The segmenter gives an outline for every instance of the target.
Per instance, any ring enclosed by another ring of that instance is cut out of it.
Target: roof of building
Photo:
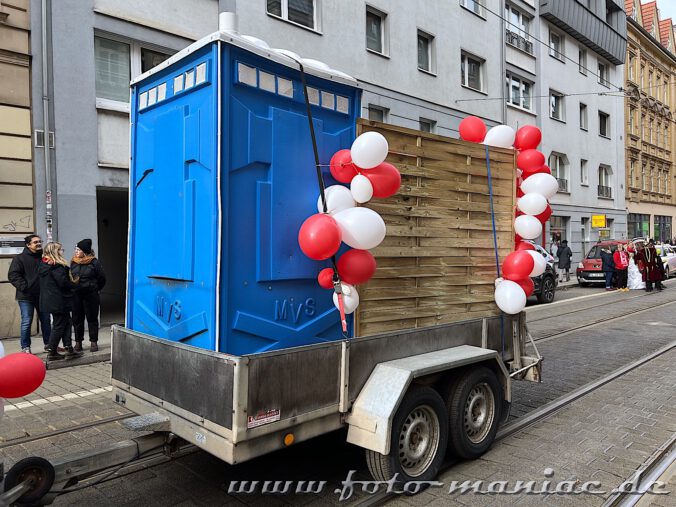
[[[625,0],[625,8],[624,8],[627,15],[631,16],[633,14],[633,10],[634,0]]]
[[[653,27],[653,23],[655,12],[657,8],[657,1],[641,4],[641,11],[643,23],[643,27],[649,32],[651,32]]]
[[[669,37],[670,33],[673,29],[672,19],[669,18],[664,20],[660,20],[659,24],[660,40],[663,46],[668,47],[669,43]]]

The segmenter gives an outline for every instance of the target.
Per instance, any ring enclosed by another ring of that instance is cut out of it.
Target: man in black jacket
[[[49,342],[51,327],[49,313],[40,311],[39,302],[40,288],[39,284],[38,271],[42,255],[42,247],[41,238],[36,235],[29,235],[24,238],[25,244],[24,250],[12,259],[8,273],[8,280],[17,289],[15,298],[18,302],[21,314],[21,346],[23,352],[31,353],[31,330],[34,314],[37,309],[42,329],[43,340],[45,348]]]

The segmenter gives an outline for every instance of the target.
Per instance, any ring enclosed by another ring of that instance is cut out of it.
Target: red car
[[[629,240],[605,240],[597,243],[591,248],[583,260],[577,265],[576,273],[578,284],[583,287],[595,283],[606,283],[602,269],[601,250],[608,247],[614,254],[618,244],[627,244]]]

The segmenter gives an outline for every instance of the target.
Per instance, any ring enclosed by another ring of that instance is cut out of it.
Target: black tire
[[[4,491],[6,492],[28,479],[33,479],[33,484],[32,489],[20,497],[15,505],[31,505],[37,503],[50,491],[55,479],[55,471],[51,463],[46,459],[39,457],[30,457],[22,459],[18,462],[7,472],[4,482]]]
[[[591,284],[587,282],[583,282],[579,281],[578,284],[581,287],[589,287],[590,285]]]
[[[665,280],[668,280],[670,277],[670,269],[668,265],[665,269]]]
[[[442,398],[433,388],[422,386],[413,386],[408,390],[395,415],[392,426],[390,454],[386,455],[366,449],[366,459],[369,470],[375,480],[388,481],[397,473],[400,482],[417,481],[431,481],[436,477],[445,456],[448,438],[448,415]],[[412,459],[420,454],[420,458],[416,462]]]
[[[458,379],[449,391],[447,397],[447,405],[449,416],[449,452],[458,457],[466,459],[475,459],[482,455],[493,444],[501,418],[504,397],[503,389],[494,372],[488,368],[482,366],[472,369],[468,369],[464,375]]]
[[[555,282],[553,278],[549,276],[545,276],[542,281],[542,285],[539,293],[537,296],[538,302],[545,304],[550,303],[554,300],[555,296],[556,286]]]

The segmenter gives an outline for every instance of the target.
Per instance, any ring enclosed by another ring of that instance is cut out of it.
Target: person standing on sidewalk
[[[41,238],[36,235],[29,235],[24,238],[25,247],[22,252],[12,259],[8,272],[8,280],[16,288],[16,299],[20,308],[21,320],[20,332],[22,352],[31,353],[31,331],[34,314],[36,310],[39,316],[45,350],[49,342],[51,326],[49,313],[40,307],[40,289],[38,273],[42,255],[42,247]]]
[[[570,276],[571,260],[573,255],[571,250],[568,244],[567,240],[563,240],[557,250],[556,255],[558,258],[558,264],[560,279],[560,281],[564,281],[563,278],[565,271],[565,282],[570,281]]]
[[[646,292],[652,292],[654,282],[656,289],[660,291],[664,288],[661,283],[663,277],[662,272],[658,263],[662,264],[662,259],[657,253],[654,244],[654,240],[650,239],[648,243],[638,250],[635,258],[641,267],[641,269],[643,280],[646,284]]]
[[[602,248],[601,253],[602,265],[602,269],[604,273],[605,279],[605,285],[606,291],[611,291],[616,289],[612,285],[613,279],[613,275],[615,271],[615,265],[612,252],[607,248]]]
[[[84,339],[84,322],[86,316],[90,342],[90,352],[98,351],[98,340],[100,300],[99,294],[106,282],[105,274],[100,261],[95,257],[91,239],[84,239],[77,243],[74,255],[71,261],[71,271],[74,278],[78,278],[79,282],[73,293],[73,323],[75,338],[75,351],[82,351],[82,343]]]
[[[618,244],[617,249],[614,253],[613,256],[617,278],[617,288],[621,291],[630,291],[627,287],[628,276],[629,258],[628,253],[624,249],[624,244]]]
[[[82,356],[82,352],[75,352],[72,346],[71,338],[72,326],[71,312],[72,306],[72,292],[78,280],[73,278],[67,261],[63,256],[63,249],[61,244],[55,242],[47,244],[44,250],[42,261],[39,267],[40,289],[40,297],[44,310],[52,313],[53,325],[48,348],[47,361],[59,360],[66,358],[70,359]],[[63,341],[65,349],[65,356],[58,352],[59,341]]]

